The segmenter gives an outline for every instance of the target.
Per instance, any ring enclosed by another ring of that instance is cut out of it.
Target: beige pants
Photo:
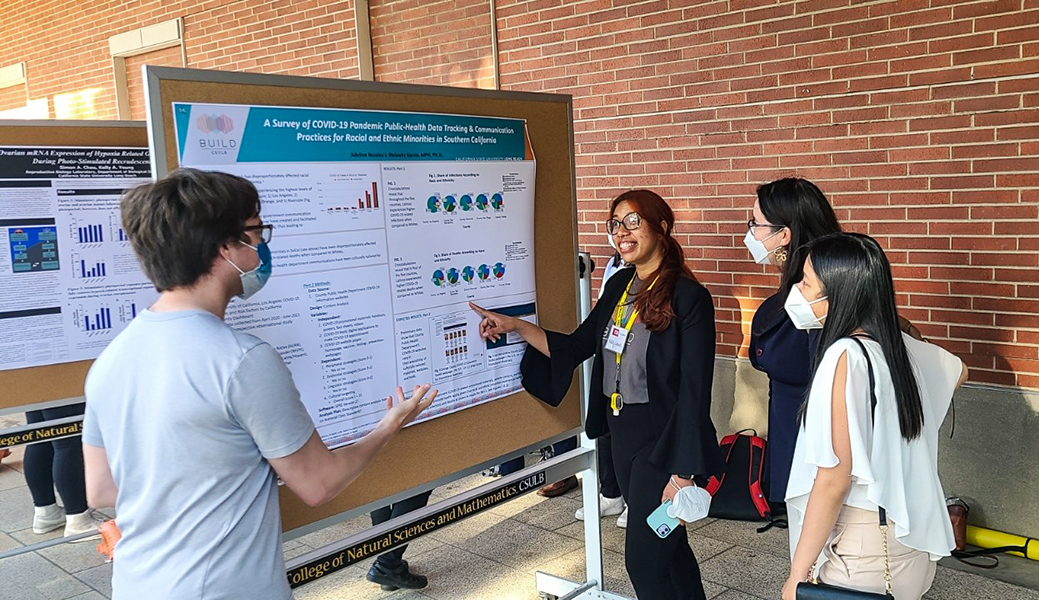
[[[882,536],[877,513],[844,505],[838,517],[833,536],[823,550],[826,561],[821,567],[818,575],[821,582],[868,592],[883,593],[885,589],[885,564],[882,541]],[[927,553],[906,547],[895,539],[895,527],[891,523],[888,528],[888,540],[893,593],[895,600],[919,600],[930,588],[936,572],[936,563],[931,561]]]

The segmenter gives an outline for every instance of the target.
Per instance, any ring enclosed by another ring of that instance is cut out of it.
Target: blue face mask
[[[267,282],[272,272],[272,260],[271,253],[266,243],[262,242],[255,247],[241,241],[240,243],[256,250],[260,260],[260,264],[254,269],[250,271],[244,271],[228,259],[228,262],[239,271],[243,289],[242,293],[237,296],[245,301],[262,289]]]

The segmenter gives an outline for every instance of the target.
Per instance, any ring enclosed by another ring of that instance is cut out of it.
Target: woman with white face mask
[[[797,432],[797,411],[804,397],[811,376],[812,358],[818,338],[817,334],[797,329],[784,310],[784,302],[795,284],[801,277],[800,265],[793,254],[798,248],[816,238],[840,231],[840,226],[832,208],[823,193],[810,181],[799,178],[786,178],[759,186],[745,241],[756,263],[773,265],[781,274],[779,290],[763,302],[755,314],[751,327],[750,359],[753,366],[769,375],[768,443],[766,469],[769,488],[766,493],[774,508],[782,508]]]
[[[936,561],[950,554],[954,539],[937,470],[937,435],[956,388],[966,379],[967,369],[961,360],[942,349],[901,332],[889,262],[875,240],[862,234],[836,234],[819,238],[807,246],[802,278],[789,292],[784,309],[799,330],[821,330],[809,393],[798,413],[798,435],[786,494],[792,559],[790,575],[783,589],[782,600],[795,600],[798,585],[815,578],[824,583],[863,592],[892,594],[898,600],[919,600],[933,582]]]

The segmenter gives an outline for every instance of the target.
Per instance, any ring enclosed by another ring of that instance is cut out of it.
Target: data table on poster
[[[149,152],[142,148],[119,148],[2,146],[0,150],[0,371],[96,358],[100,351],[142,310],[154,301],[157,294],[140,269],[120,221],[119,198],[123,191],[150,179]]]
[[[251,180],[261,193],[261,219],[275,226],[272,243],[273,274],[267,286],[249,302],[232,301],[227,321],[271,343],[283,355],[322,438],[332,447],[351,442],[371,430],[385,412],[385,397],[399,385],[407,389],[427,381],[439,389],[437,401],[419,420],[431,419],[520,391],[519,364],[525,345],[511,337],[490,345],[479,338],[479,318],[467,305],[471,302],[536,321],[533,239],[535,165],[522,120],[441,114],[216,104],[173,103],[180,165],[233,173]],[[79,266],[90,271],[98,266],[88,262]]]

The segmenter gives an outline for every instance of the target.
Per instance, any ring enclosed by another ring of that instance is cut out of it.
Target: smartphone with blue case
[[[670,500],[664,502],[647,517],[647,523],[659,538],[665,538],[680,525],[680,521],[676,518],[668,516],[667,509],[671,504]]]

